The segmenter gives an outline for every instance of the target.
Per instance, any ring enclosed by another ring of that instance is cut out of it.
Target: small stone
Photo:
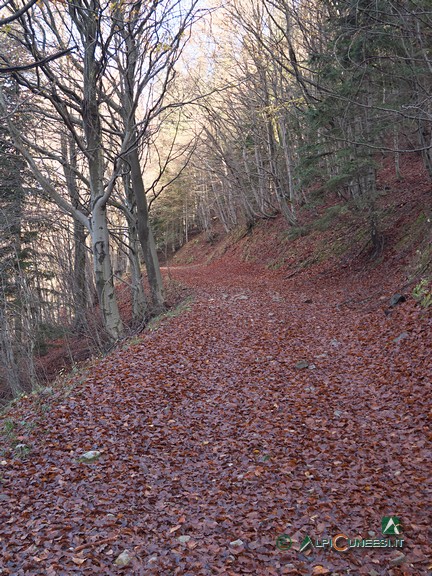
[[[296,568],[294,564],[287,564],[283,567],[282,574],[298,573]]]
[[[237,540],[230,542],[230,546],[233,547],[239,547],[243,546],[244,542],[240,539],[237,539]]]
[[[334,413],[335,416],[339,418],[340,417],[342,416],[342,412],[338,410],[335,410]]]
[[[132,561],[132,557],[127,549],[120,554],[114,562],[114,564],[120,567],[124,567],[129,565]]]
[[[333,347],[338,347],[342,344],[336,339],[332,339],[331,342],[330,342]]]
[[[404,295],[400,294],[396,293],[398,294],[394,294],[390,299],[389,306],[392,308],[401,303],[406,301],[406,297]]]
[[[309,367],[309,363],[305,360],[300,360],[302,361],[297,362],[295,366],[296,369],[304,369]]]
[[[312,363],[313,364],[309,364],[308,367],[308,368],[312,370],[315,369],[316,369],[316,365]]]
[[[180,542],[185,544],[191,540],[191,536],[187,535],[182,535],[178,537],[178,539]]]
[[[368,575],[371,576],[379,576],[379,574],[376,570],[372,569],[368,572]]]
[[[397,552],[396,554],[391,557],[390,558],[390,563],[389,561],[390,566],[397,566],[401,564],[405,561],[406,555],[401,552]]]
[[[96,450],[92,450],[85,453],[79,458],[80,461],[88,463],[94,462],[96,460],[101,456],[101,452]]]
[[[409,335],[407,332],[402,332],[399,336],[393,339],[394,344],[395,343],[398,343],[404,339],[410,336]]]

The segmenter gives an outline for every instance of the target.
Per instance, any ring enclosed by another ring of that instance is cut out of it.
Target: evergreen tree
[[[25,174],[25,163],[14,147],[4,129],[0,129],[0,326],[0,354],[4,372],[0,376],[10,393],[14,395],[20,390],[23,376],[32,380],[34,373],[32,358],[32,351],[27,355],[28,341],[24,335],[30,307],[27,277],[31,268],[32,252],[29,243],[34,233],[24,227],[25,188],[24,182]],[[22,359],[25,355],[30,361],[30,373],[21,374]]]

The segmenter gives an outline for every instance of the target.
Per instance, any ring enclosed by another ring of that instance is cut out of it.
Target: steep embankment
[[[344,282],[346,277],[353,273],[365,272],[365,278],[371,273],[375,276],[378,290],[384,279],[394,292],[408,285],[411,290],[420,277],[432,277],[432,214],[431,205],[432,183],[422,164],[420,157],[414,155],[401,159],[402,178],[397,178],[391,158],[387,159],[378,176],[378,198],[376,202],[376,218],[381,239],[381,248],[375,252],[371,245],[367,214],[339,196],[311,192],[298,214],[298,225],[291,228],[281,216],[273,220],[259,221],[251,230],[241,226],[229,234],[224,234],[221,227],[216,227],[208,234],[202,233],[185,245],[173,258],[173,264],[184,265],[213,262],[227,255],[231,259],[260,264],[270,270],[285,270],[291,277],[313,266],[314,272],[322,272]]]

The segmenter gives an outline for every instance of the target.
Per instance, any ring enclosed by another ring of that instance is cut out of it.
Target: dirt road
[[[411,301],[384,315],[385,284],[379,291],[318,275],[287,278],[257,267],[223,262],[207,267],[173,268],[170,275],[193,289],[194,295],[180,315],[162,320],[137,343],[123,347],[96,365],[69,393],[40,399],[35,418],[24,400],[16,413],[18,442],[31,448],[18,457],[4,440],[0,469],[0,574],[134,574],[170,576],[318,574],[385,575],[429,575],[431,559],[430,433],[427,422],[431,376],[431,317],[421,317]],[[126,549],[133,559],[122,571],[113,562]],[[80,462],[80,455],[89,450],[101,451],[100,457],[91,464]],[[382,518],[395,521],[383,536]],[[350,544],[359,541],[348,551],[335,551]],[[398,547],[382,548],[389,540]]]

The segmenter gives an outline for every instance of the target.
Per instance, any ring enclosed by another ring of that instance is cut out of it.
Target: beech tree
[[[58,14],[56,7],[43,6],[34,7],[16,21],[21,27],[9,34],[26,49],[29,55],[38,61],[43,60],[44,41],[37,41],[49,35],[62,41],[59,31],[60,23],[67,24],[77,46],[77,55],[80,59],[74,57],[67,74],[60,61],[41,64],[38,73],[30,77],[24,73],[16,74],[17,80],[24,90],[38,95],[37,114],[44,114],[43,106],[47,106],[60,132],[66,127],[85,158],[89,187],[91,208],[88,216],[82,211],[73,206],[55,187],[43,167],[38,162],[35,153],[39,144],[24,139],[15,125],[4,94],[1,103],[3,115],[7,115],[7,124],[16,146],[26,159],[43,190],[54,201],[89,230],[92,243],[94,270],[100,306],[106,329],[110,337],[115,341],[122,333],[122,324],[115,295],[109,248],[109,234],[106,215],[107,202],[112,192],[119,170],[119,166],[112,166],[107,182],[102,139],[102,126],[100,97],[102,74],[107,64],[106,53],[99,52],[101,43],[108,47],[112,34],[112,26],[105,36],[99,5],[94,2],[88,5],[80,3],[68,6],[66,23],[66,13]],[[51,153],[51,160],[60,160]],[[41,95],[46,104],[40,101]]]
[[[175,1],[162,4],[155,2],[149,6],[140,1],[130,5],[119,5],[115,11],[115,16],[120,26],[121,33],[117,39],[115,62],[121,80],[118,86],[113,77],[113,84],[119,104],[113,104],[114,112],[118,112],[121,125],[120,131],[129,135],[128,149],[124,157],[124,164],[127,174],[125,183],[127,189],[132,190],[135,202],[137,229],[144,257],[154,308],[159,311],[163,306],[163,288],[155,242],[149,219],[148,203],[140,159],[140,150],[151,142],[152,122],[169,106],[179,106],[178,102],[165,103],[167,94],[175,76],[174,66],[181,54],[192,24],[196,17],[197,0],[193,0],[189,5]],[[161,22],[168,21],[175,18],[175,25],[164,30],[161,26]],[[147,94],[147,105],[139,111],[139,104],[143,94]],[[143,9],[145,16],[138,17]]]
[[[196,1],[187,6],[182,2],[125,3],[121,5],[104,5],[97,0],[83,1],[63,5],[47,4],[32,6],[15,20],[13,28],[6,33],[24,50],[28,59],[39,62],[36,72],[31,73],[15,70],[14,74],[22,92],[22,104],[30,107],[42,120],[50,119],[50,133],[43,143],[22,135],[14,122],[14,112],[5,94],[1,95],[0,106],[15,144],[27,161],[45,194],[88,231],[91,241],[97,292],[106,330],[112,341],[121,337],[123,328],[115,295],[107,213],[109,202],[118,181],[128,170],[138,210],[138,225],[154,301],[159,309],[163,304],[162,285],[151,233],[148,228],[147,207],[137,151],[151,121],[161,110],[164,96],[174,73],[173,66],[179,50],[187,38],[187,31],[194,17]],[[88,201],[80,204],[68,198],[54,185],[49,173],[58,165],[62,167],[70,192],[76,177],[88,190]],[[55,47],[64,49],[74,44],[74,50],[64,59],[46,60],[47,51]],[[55,143],[62,139],[79,154],[79,162],[69,161],[63,144],[63,154],[59,154]],[[145,95],[147,103],[142,119],[138,119],[140,103]],[[8,54],[2,53],[2,60],[9,68],[14,65]],[[113,111],[123,123],[120,129],[112,124]],[[123,51],[124,61],[119,56]]]

